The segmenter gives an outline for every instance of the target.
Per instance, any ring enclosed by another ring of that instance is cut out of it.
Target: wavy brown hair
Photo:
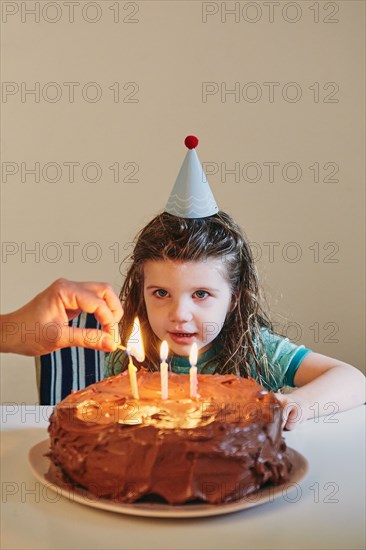
[[[219,355],[213,359],[214,363],[221,366],[215,371],[222,374],[230,373],[246,377],[253,375],[251,365],[255,366],[258,379],[269,378],[268,365],[261,341],[260,330],[263,326],[272,329],[271,324],[261,305],[263,299],[255,266],[248,240],[233,219],[226,212],[221,211],[207,218],[189,219],[177,217],[164,212],[158,215],[143,228],[137,236],[131,260],[120,295],[124,313],[120,326],[121,340],[126,343],[132,331],[135,316],[139,317],[142,332],[144,336],[145,354],[144,366],[150,370],[157,370],[160,362],[159,353],[159,340],[149,325],[144,299],[144,263],[149,260],[194,261],[204,261],[209,258],[221,260],[236,304],[233,310],[228,313],[223,327],[217,338],[220,345]],[[111,369],[117,362],[127,366],[127,359],[122,352],[117,352],[112,356]]]

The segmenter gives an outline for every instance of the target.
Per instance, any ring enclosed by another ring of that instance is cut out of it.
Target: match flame
[[[139,362],[143,362],[145,358],[145,354],[141,331],[140,324],[138,317],[134,318],[134,326],[131,334],[127,343],[127,349],[128,353],[136,358]]]
[[[197,362],[198,352],[197,344],[195,341],[192,345],[189,358],[190,364],[192,366],[196,366]]]
[[[169,352],[168,348],[168,344],[166,340],[164,340],[161,345],[160,350],[160,358],[162,362],[165,362],[168,356],[168,352]]]

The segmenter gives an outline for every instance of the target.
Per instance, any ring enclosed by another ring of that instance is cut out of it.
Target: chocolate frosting
[[[50,418],[51,464],[70,481],[85,488],[94,495],[126,502],[133,502],[145,496],[158,496],[173,504],[199,500],[211,503],[228,502],[248,495],[268,482],[279,483],[287,480],[291,465],[286,454],[286,446],[282,436],[282,408],[279,401],[254,381],[231,375],[198,375],[199,399],[189,399],[189,375],[169,374],[169,400],[161,400],[160,373],[141,370],[137,374],[140,400],[133,399],[127,372],[111,377],[71,394],[58,404]]]

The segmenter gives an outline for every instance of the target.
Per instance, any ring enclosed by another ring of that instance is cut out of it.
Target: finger
[[[117,314],[111,310],[108,304],[102,299],[97,303],[95,303],[96,307],[92,312],[99,323],[104,327],[105,327],[107,331],[112,333],[116,328],[107,328],[109,326],[114,327],[118,327],[118,324],[122,315]]]
[[[293,408],[290,412],[287,418],[285,429],[289,431],[293,430],[298,427],[298,426],[301,422],[301,416],[299,416],[297,408]]]
[[[70,310],[74,312],[80,310],[94,314],[96,318],[103,326],[114,323],[119,321],[123,313],[121,305],[118,298],[109,285],[102,283],[73,283],[62,280],[55,283],[59,285],[58,294],[61,299],[65,309],[70,314]]]
[[[118,297],[111,286],[107,283],[89,282],[84,283],[76,283],[82,285],[84,290],[88,291],[102,299],[107,305],[109,310],[112,314],[113,318],[113,322],[119,322],[123,314],[123,310],[120,301]],[[103,325],[102,319],[98,319]]]
[[[112,352],[116,350],[117,344],[112,336],[104,331],[96,329],[82,329],[73,327],[72,338],[72,346],[94,349],[107,352]],[[70,346],[70,337],[66,343],[65,342],[63,347]]]
[[[106,333],[110,335],[115,343],[117,345],[121,344],[120,332],[119,325],[118,323],[112,323],[114,324],[104,325],[102,326],[102,330]]]
[[[119,297],[115,293],[111,287],[108,284],[107,287],[103,296],[103,297],[112,313],[114,318],[114,321],[118,323],[122,319],[123,311],[122,306]]]
[[[285,426],[284,429],[287,431],[291,431],[295,429],[297,427],[297,423],[294,423],[290,421],[288,421]]]

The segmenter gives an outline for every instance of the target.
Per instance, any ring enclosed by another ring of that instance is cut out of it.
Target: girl
[[[261,307],[262,299],[257,273],[247,239],[232,218],[223,211],[207,217],[191,219],[164,212],[155,217],[138,235],[132,259],[120,296],[124,310],[121,326],[121,341],[126,342],[131,334],[135,315],[139,317],[144,341],[146,357],[143,365],[150,370],[158,370],[160,362],[159,353],[161,340],[167,340],[171,354],[170,363],[172,372],[189,373],[189,356],[192,342],[197,342],[199,352],[198,373],[230,373],[245,377],[253,377],[270,391],[277,391],[284,386],[296,387],[289,395],[277,394],[278,398],[286,405],[284,411],[284,427],[291,430],[299,423],[314,416],[314,410],[324,411],[328,403],[332,403],[332,412],[357,406],[364,402],[364,375],[348,364],[314,352],[302,346],[297,346],[273,331],[270,321]],[[125,352],[118,351],[108,356],[107,375],[116,374],[128,366]]]

